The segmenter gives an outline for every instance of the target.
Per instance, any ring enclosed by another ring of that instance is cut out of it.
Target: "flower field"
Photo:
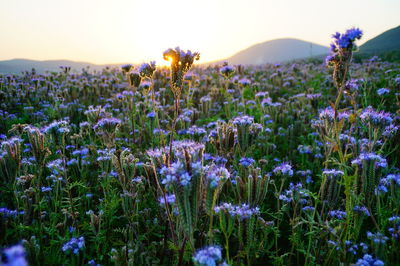
[[[353,28],[342,34],[334,34],[331,53],[325,62],[309,61],[258,66],[232,66],[227,64],[211,67],[195,66],[200,54],[175,48],[164,51],[164,58],[171,63],[170,67],[158,67],[154,61],[138,66],[126,65],[97,72],[84,69],[76,74],[67,67],[62,67],[59,72],[37,74],[34,70],[18,75],[0,75],[0,246],[3,250],[0,265],[293,265],[400,265],[400,130],[400,64],[384,62],[375,57],[360,63],[352,62],[352,55],[363,32]]]

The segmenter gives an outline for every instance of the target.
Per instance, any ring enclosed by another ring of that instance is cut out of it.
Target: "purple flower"
[[[333,211],[329,211],[328,215],[333,218],[335,218],[341,220],[345,219],[347,215],[345,211],[337,210],[331,210]]]
[[[259,215],[260,211],[258,207],[252,208],[247,204],[237,205],[233,205],[230,203],[223,203],[220,205],[215,207],[214,210],[217,214],[221,212],[228,213],[231,217],[235,217],[241,220],[244,220],[249,218],[254,215]]]
[[[240,159],[239,164],[244,167],[248,167],[252,165],[255,161],[254,159],[250,158],[249,158],[244,157]]]
[[[355,206],[353,209],[354,212],[357,212],[361,214],[365,214],[364,215],[369,217],[370,215],[370,213],[368,209],[364,206]]]
[[[254,122],[254,118],[250,116],[245,115],[243,116],[239,116],[234,118],[232,122],[235,125],[239,126],[250,125]]]
[[[362,153],[355,159],[350,163],[353,165],[358,165],[362,166],[363,163],[366,162],[370,161],[375,162],[375,167],[387,168],[387,162],[385,158],[383,158],[379,155],[372,152],[370,153]]]
[[[203,266],[216,266],[218,262],[222,261],[222,252],[220,247],[216,246],[208,246],[197,251],[193,257],[193,261]]]
[[[62,251],[64,252],[68,252],[70,249],[74,254],[78,254],[79,250],[81,250],[85,245],[85,241],[83,236],[82,236],[78,238],[72,238],[67,242],[63,244]]]
[[[367,254],[366,253],[363,257],[363,258],[358,259],[355,265],[358,266],[380,266],[384,265],[384,262],[378,259],[374,259],[371,255]]]
[[[165,200],[164,197],[162,195],[159,199],[160,206],[161,205],[165,205],[165,201],[166,198],[166,200],[168,204],[172,204],[175,203],[176,198],[174,194],[166,194],[165,197]]]
[[[23,246],[19,244],[19,245],[12,246],[3,250],[2,254],[4,255],[0,257],[0,261],[1,265],[8,266],[28,266],[28,263],[25,257],[26,255],[25,250]]]
[[[379,232],[375,233],[375,234],[368,231],[367,234],[367,238],[372,240],[375,244],[385,244],[388,239],[389,241],[389,238],[381,233]]]
[[[289,163],[285,162],[282,163],[273,169],[273,173],[278,175],[282,175],[293,176],[293,172],[292,167]]]
[[[206,168],[206,176],[208,180],[210,183],[210,187],[213,188],[217,187],[220,181],[222,180],[226,180],[230,178],[230,174],[228,170],[225,167],[221,166],[219,167],[214,165]]]
[[[386,88],[381,88],[377,90],[377,94],[380,96],[384,95],[385,94],[389,94],[390,92],[390,90]]]

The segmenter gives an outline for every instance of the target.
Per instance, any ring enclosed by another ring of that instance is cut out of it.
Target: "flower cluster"
[[[156,70],[156,62],[154,61],[149,62],[151,63],[144,63],[139,67],[138,71],[141,77],[143,78],[147,78],[151,79],[155,70]]]
[[[385,177],[381,178],[379,183],[375,191],[376,194],[382,194],[387,193],[392,185],[395,185],[400,187],[400,174],[390,174]]]
[[[367,238],[371,240],[376,244],[382,244],[382,245],[386,243],[389,239],[388,237],[379,232],[375,233],[367,232]]]
[[[384,262],[378,259],[373,258],[373,256],[368,254],[365,254],[362,258],[358,259],[355,265],[358,266],[383,266],[384,264]]]
[[[364,206],[358,206],[358,205],[354,207],[353,210],[353,211],[364,215],[370,217],[368,216],[372,216],[371,215],[368,209]]]
[[[1,207],[3,208],[0,208],[0,216],[4,218],[16,217],[16,216],[24,214],[24,211],[12,210],[9,209],[5,207]]]
[[[73,237],[67,242],[63,244],[62,251],[64,252],[68,252],[70,249],[74,254],[78,254],[79,251],[84,248],[85,244],[85,241],[83,236],[82,236],[78,238]]]
[[[234,67],[230,66],[226,64],[225,66],[224,64],[224,66],[220,68],[220,72],[224,77],[224,78],[228,79],[232,77],[235,71]]]
[[[218,264],[222,259],[222,252],[220,247],[216,246],[208,246],[197,251],[193,257],[193,261],[198,264],[202,266],[214,266],[218,265],[222,266],[223,265],[227,265],[224,263]]]
[[[239,164],[244,167],[248,167],[254,164],[255,162],[255,160],[251,158],[244,157],[239,160]]]
[[[252,208],[247,204],[238,205],[234,205],[230,203],[223,203],[220,205],[215,207],[214,210],[217,213],[223,212],[228,214],[232,217],[235,217],[241,220],[244,220],[249,218],[254,215],[259,215],[260,211],[258,207]]]
[[[360,115],[361,121],[365,123],[370,123],[375,126],[387,126],[391,124],[393,120],[392,115],[389,113],[383,111],[379,111],[379,112],[375,110],[370,106],[366,108],[365,108]]]
[[[193,174],[198,174],[201,170],[202,169],[201,162],[195,162],[191,163],[191,164],[192,174],[188,172],[185,165],[181,161],[177,161],[173,163],[172,163],[170,167],[165,166],[161,168],[160,173],[164,178],[163,177],[162,184],[163,184],[167,186],[171,185],[175,183],[178,183],[183,186],[187,186],[189,185],[192,178],[192,175]]]
[[[352,160],[351,164],[353,165],[357,165],[361,166],[364,164],[362,163],[368,162],[370,161],[375,162],[375,167],[380,168],[386,168],[387,166],[387,160],[379,155],[375,153],[371,152],[372,153],[361,153],[356,159]]]
[[[277,175],[282,175],[291,177],[292,175],[293,177],[293,171],[292,167],[289,163],[285,162],[284,162],[280,164],[273,169],[273,173]]]
[[[339,220],[341,220],[345,219],[347,215],[345,211],[337,210],[331,210],[333,211],[329,211],[328,215],[333,218],[335,218]]]
[[[327,55],[326,62],[329,67],[334,67],[334,71],[333,76],[336,84],[338,88],[342,87],[346,82],[347,75],[348,69],[352,55],[352,51],[356,46],[354,42],[362,37],[362,31],[357,28],[350,28],[345,33],[341,34],[337,32],[332,36],[334,40],[330,46],[330,55]]]
[[[254,118],[251,116],[243,115],[245,116],[239,116],[234,118],[232,121],[233,124],[239,126],[251,125],[254,121]]]
[[[182,86],[183,78],[184,76],[191,67],[194,61],[200,59],[200,54],[197,52],[192,53],[190,50],[186,51],[182,50],[178,47],[174,49],[169,49],[164,52],[163,56],[165,60],[171,61],[171,88],[175,96],[180,95]]]
[[[3,250],[2,255],[0,258],[0,265],[9,266],[28,266],[28,263],[25,257],[27,255],[23,246],[19,244],[19,245],[12,246]]]
[[[206,169],[206,176],[209,182],[211,188],[213,188],[217,187],[220,181],[223,181],[229,179],[231,175],[230,176],[230,172],[225,168],[226,167],[213,165],[211,166],[207,166]]]
[[[284,191],[280,196],[279,194],[279,199],[287,203],[294,202],[298,202],[301,204],[306,204],[309,198],[309,191],[304,188],[303,187],[302,183],[298,183],[296,184],[290,183],[288,189]]]
[[[331,179],[333,178],[337,178],[343,176],[344,174],[344,172],[340,170],[332,169],[326,169],[323,171],[323,175],[324,175]]]
[[[393,224],[393,226],[388,228],[388,230],[390,234],[394,239],[399,240],[400,238],[400,216],[393,216],[389,218],[388,221]]]

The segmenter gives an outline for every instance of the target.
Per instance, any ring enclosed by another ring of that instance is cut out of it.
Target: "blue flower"
[[[79,250],[81,250],[85,245],[85,241],[83,236],[82,236],[78,238],[72,238],[67,242],[63,244],[62,251],[64,252],[68,252],[70,249],[74,254],[78,254]]]
[[[244,157],[240,159],[239,164],[244,167],[248,167],[252,165],[255,161],[254,159],[250,158],[249,158]]]
[[[0,256],[0,265],[9,266],[28,266],[28,263],[25,257],[26,255],[24,247],[22,245],[18,244],[19,245],[12,246],[3,250],[3,256]]]
[[[197,251],[193,258],[193,261],[203,266],[216,266],[218,262],[222,261],[222,252],[220,247],[216,246],[210,246],[204,248]]]

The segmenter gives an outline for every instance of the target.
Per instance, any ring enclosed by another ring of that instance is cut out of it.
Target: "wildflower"
[[[175,203],[176,198],[174,194],[166,194],[165,197],[165,199],[164,198],[162,195],[159,199],[160,206],[161,205],[165,205],[165,202],[169,203],[167,204],[171,204]],[[166,202],[165,200],[166,199]]]
[[[400,186],[400,174],[389,174],[385,177],[381,178],[381,179],[375,191],[375,194],[379,195],[388,192],[390,187],[391,186],[393,185]]]
[[[184,75],[186,74],[191,67],[194,61],[200,59],[200,54],[197,52],[192,53],[190,50],[186,51],[182,50],[178,47],[174,49],[170,49],[166,50],[163,54],[164,59],[171,61],[171,70],[170,77],[171,89],[174,95],[176,102],[179,102],[183,80]]]
[[[298,150],[300,154],[311,154],[312,152],[312,147],[308,145],[300,145],[297,147],[297,151]]]
[[[379,155],[376,154],[372,152],[370,153],[361,153],[358,158],[354,159],[351,163],[353,165],[362,165],[363,162],[371,161],[375,162],[375,167],[387,168],[387,161]]]
[[[63,245],[62,250],[64,252],[68,252],[70,249],[74,254],[78,254],[79,250],[81,250],[85,245],[85,241],[83,236],[82,236],[78,238],[73,237]]]
[[[381,88],[377,90],[377,94],[380,96],[387,94],[391,93],[390,92],[390,90],[386,88]]]
[[[146,115],[148,119],[149,118],[152,119],[155,118],[156,114],[155,112],[154,112],[150,112]]]
[[[379,266],[384,265],[384,262],[378,259],[374,259],[371,255],[367,254],[366,253],[363,257],[363,258],[358,259],[355,265],[358,266],[368,266],[372,265],[375,266]]]
[[[315,210],[315,207],[311,206],[306,206],[301,209],[306,212],[311,212]]]
[[[388,230],[391,236],[396,239],[399,240],[400,238],[400,216],[393,216],[388,219],[389,222],[394,224],[393,226],[388,228]]]
[[[5,207],[1,207],[3,208],[0,208],[0,216],[5,217],[3,218],[7,218],[11,217],[14,218],[18,215],[24,214],[24,211],[11,210]]]
[[[60,134],[60,135],[69,133],[70,131],[69,125],[68,121],[62,120],[58,121],[55,121],[50,124],[42,129],[43,132],[49,134],[56,134],[54,135]]]
[[[340,170],[332,169],[326,169],[323,171],[323,175],[324,175],[331,179],[332,178],[340,177],[344,175],[344,172]]]
[[[254,122],[254,118],[250,116],[245,115],[243,116],[239,116],[234,118],[232,122],[235,125],[243,126],[246,125],[250,125]]]
[[[250,80],[245,78],[241,79],[237,82],[243,86],[247,86],[251,84]]]
[[[275,174],[291,176],[293,175],[293,173],[292,166],[288,163],[284,162],[282,163],[273,169],[273,173]]]
[[[210,183],[210,187],[213,188],[217,187],[217,186],[221,180],[226,180],[230,178],[230,174],[228,170],[225,167],[221,166],[219,167],[214,165],[212,166],[207,168],[207,172],[206,176]]]
[[[160,170],[160,174],[165,177],[164,178],[161,183],[167,186],[171,185],[174,183],[179,182],[182,186],[186,186],[190,184],[191,176],[186,170],[186,169],[183,163],[179,161],[172,163],[170,167],[165,166]]]
[[[150,63],[144,63],[139,67],[138,71],[141,77],[144,78],[149,78],[151,79],[155,70],[156,70],[156,65],[155,61],[151,61]]]
[[[193,261],[198,264],[204,266],[216,266],[222,259],[222,252],[220,247],[216,246],[208,246],[197,251],[193,258]]]
[[[339,220],[343,220],[347,215],[345,211],[337,210],[331,210],[333,211],[329,211],[328,215],[333,218],[335,218]]]
[[[28,266],[28,263],[25,257],[26,255],[24,247],[22,245],[18,244],[19,245],[12,246],[3,250],[2,255],[0,258],[1,265],[8,266]]]
[[[368,209],[364,206],[358,206],[358,205],[354,207],[353,210],[355,212],[357,212],[361,214],[365,214],[364,215],[369,217],[370,215],[370,213]]]
[[[279,194],[279,199],[286,203],[297,201],[301,204],[306,204],[308,200],[309,196],[309,191],[303,188],[302,183],[298,183],[296,184],[290,183],[288,189],[284,191],[280,196]]]
[[[385,128],[383,134],[382,132],[382,136],[387,137],[387,138],[394,137],[398,131],[399,130],[399,126],[396,126],[392,124],[391,124],[386,127]]]
[[[363,33],[360,29],[356,28],[352,28],[341,34],[337,32],[332,36],[334,40],[331,44],[330,48],[330,55],[327,56],[326,61],[327,65],[334,68],[333,77],[337,88],[341,88],[346,82],[349,64],[352,56],[352,51],[356,48],[355,41],[361,38]]]
[[[141,81],[141,77],[139,73],[137,72],[129,72],[127,76],[128,76],[128,81],[130,86],[135,87],[139,87]]]
[[[132,67],[132,65],[130,64],[125,64],[121,66],[121,68],[125,73],[129,72]]]
[[[53,190],[51,189],[53,188],[49,187],[42,186],[41,188],[41,192],[48,192]]]
[[[392,115],[383,111],[377,112],[379,111],[374,110],[370,105],[369,107],[365,108],[360,115],[361,121],[365,123],[369,123],[375,126],[387,126],[391,124],[393,120]]]
[[[249,158],[244,157],[240,159],[239,164],[244,167],[248,167],[252,165],[255,161],[254,159],[250,158]]]
[[[232,77],[235,71],[234,67],[230,66],[226,63],[223,67],[220,68],[220,73],[225,77],[223,78],[228,79]]]
[[[374,234],[368,231],[367,234],[367,238],[372,240],[374,243],[379,244],[385,244],[386,242],[389,238],[381,233],[379,232],[378,232]]]
[[[222,203],[221,205],[214,207],[214,211],[218,214],[218,213],[223,212],[228,214],[232,217],[235,217],[241,220],[244,220],[249,218],[254,215],[258,215],[261,213],[260,212],[258,207],[252,208],[247,204],[237,205],[233,205],[229,203]]]
[[[93,126],[93,129],[98,132],[106,131],[107,132],[114,132],[117,127],[121,124],[121,120],[116,118],[104,118],[100,120]]]

